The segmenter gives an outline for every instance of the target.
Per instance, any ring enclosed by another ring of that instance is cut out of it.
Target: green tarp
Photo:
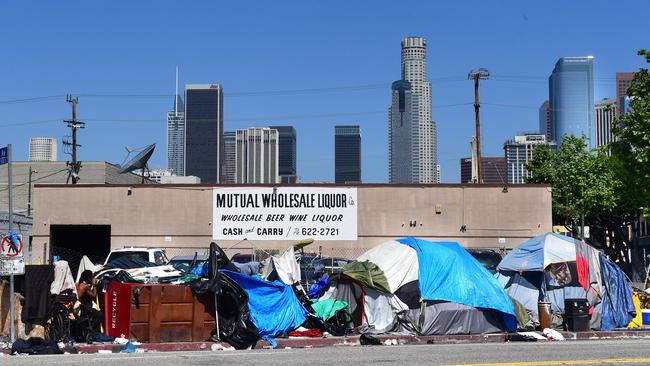
[[[361,285],[387,293],[391,293],[387,278],[382,270],[375,264],[368,261],[354,261],[343,267],[343,274],[355,280]]]
[[[340,310],[348,307],[348,303],[344,301],[340,300],[332,299],[324,299],[316,302],[312,304],[312,309],[315,311],[316,315],[324,321],[328,321],[332,317]]]

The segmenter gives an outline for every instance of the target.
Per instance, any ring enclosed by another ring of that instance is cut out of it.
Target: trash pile
[[[62,347],[77,342],[114,342],[122,346],[122,352],[144,352],[136,346],[143,342],[215,341],[212,350],[251,349],[262,339],[275,349],[277,337],[323,337],[359,334],[361,345],[396,345],[397,339],[378,339],[377,334],[443,335],[464,334],[508,333],[507,341],[563,340],[560,328],[611,329],[641,324],[640,315],[647,294],[633,293],[621,270],[595,249],[576,240],[550,233],[522,243],[503,259],[494,275],[456,242],[433,242],[416,238],[402,238],[378,245],[343,267],[340,273],[324,274],[307,289],[302,286],[298,250],[306,243],[298,243],[279,255],[269,257],[264,263],[233,263],[216,243],[211,243],[208,256],[199,261],[196,256],[182,268],[122,257],[103,265],[95,265],[86,258],[80,262],[76,284],[66,261],[58,261],[48,266],[26,266],[27,287],[23,318],[32,323],[45,324],[46,340],[34,338],[14,343],[15,352],[33,354],[65,352]]]

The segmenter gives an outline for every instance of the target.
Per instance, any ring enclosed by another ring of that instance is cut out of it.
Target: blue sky
[[[439,156],[443,182],[459,182],[459,158],[467,156],[474,126],[472,83],[465,79],[470,68],[487,67],[494,77],[481,85],[483,155],[503,155],[503,142],[517,132],[538,129],[538,107],[548,96],[547,78],[559,56],[595,56],[595,98],[615,97],[614,81],[615,71],[633,71],[644,65],[635,50],[649,47],[647,21],[649,1],[578,1],[136,1],[87,2],[83,1],[25,1],[4,3],[0,16],[3,51],[0,55],[0,145],[13,142],[15,160],[26,160],[29,137],[43,136],[61,138],[69,133],[62,120],[70,114],[64,95],[70,92],[79,96],[79,117],[88,127],[80,132],[80,159],[121,163],[127,155],[123,145],[141,147],[156,141],[158,145],[151,167],[165,167],[165,114],[172,107],[175,64],[181,65],[181,83],[221,82],[225,92],[225,129],[286,124],[295,125],[298,135],[298,173],[305,182],[334,181],[334,124],[360,124],[362,129],[362,170],[364,182],[387,182],[387,110],[390,100],[390,83],[400,78],[400,40],[409,34],[428,38],[428,72],[432,83],[433,115],[438,125]],[[21,103],[7,101],[44,96],[58,97]]]

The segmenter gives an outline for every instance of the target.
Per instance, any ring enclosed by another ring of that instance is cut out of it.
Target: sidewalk
[[[442,344],[465,343],[501,343],[506,341],[507,334],[467,335],[413,336],[409,335],[383,335],[375,336],[383,342],[387,340],[396,340],[398,344]],[[308,348],[342,346],[360,346],[358,335],[346,337],[311,338],[276,338],[278,349],[291,348]],[[596,331],[574,333],[570,332],[561,332],[567,341],[578,340],[632,338],[650,338],[650,329],[643,330],[627,330],[602,332]],[[136,348],[149,352],[188,351],[211,351],[213,342],[179,342],[177,343],[143,343]],[[122,350],[122,346],[113,344],[96,344],[90,345],[78,344],[75,348],[80,353],[97,353],[98,351],[118,353]],[[270,347],[266,341],[258,341],[257,349]]]

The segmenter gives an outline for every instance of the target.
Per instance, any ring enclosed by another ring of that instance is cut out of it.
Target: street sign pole
[[[13,216],[12,184],[13,186],[12,177],[12,145],[8,144],[7,148],[8,168],[8,204],[9,208],[8,227],[8,231],[12,232]],[[10,274],[10,338],[12,343],[15,342],[15,313],[14,309],[15,305],[14,303],[15,299],[14,290],[14,274]]]

